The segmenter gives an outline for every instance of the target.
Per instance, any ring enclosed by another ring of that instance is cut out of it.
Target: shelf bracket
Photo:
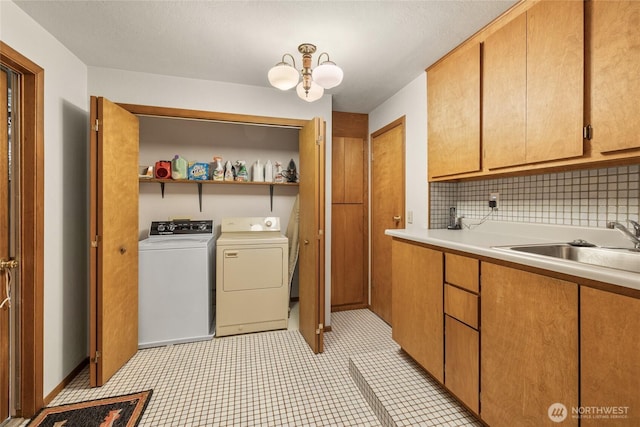
[[[161,195],[164,200],[165,192],[165,184],[166,183],[162,182],[160,184],[161,191]]]
[[[270,190],[270,209],[272,213],[273,211],[273,194],[274,188],[273,184],[270,184],[269,187],[270,187],[269,192]]]
[[[198,182],[198,191],[199,205],[199,209],[201,213],[202,211],[202,183]]]

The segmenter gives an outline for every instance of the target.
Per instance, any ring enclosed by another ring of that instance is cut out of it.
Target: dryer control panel
[[[234,218],[223,218],[221,222],[221,230],[223,233],[227,232],[253,232],[276,231],[280,231],[280,217],[236,217]]]

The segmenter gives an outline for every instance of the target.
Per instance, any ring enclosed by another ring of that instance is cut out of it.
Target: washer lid
[[[157,237],[144,239],[138,243],[139,251],[184,249],[203,248],[207,248],[210,243],[214,240],[212,236],[202,235],[198,237],[193,236],[185,237],[175,237],[175,236],[164,238]]]

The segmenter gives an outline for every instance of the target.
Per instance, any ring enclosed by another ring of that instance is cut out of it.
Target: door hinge
[[[318,231],[317,240],[321,240],[322,237],[324,233],[322,229],[321,229],[319,230]]]
[[[91,241],[91,246],[92,248],[96,248],[98,247],[99,237],[100,236],[96,235],[94,240]]]
[[[583,128],[583,139],[590,140],[592,139],[593,135],[593,129],[591,125],[589,124]]]
[[[316,145],[320,145],[324,140],[324,136],[322,135],[321,135],[317,137],[316,141]]]
[[[91,360],[91,363],[95,363],[97,364],[101,356],[100,352],[96,350],[95,355]]]
[[[96,132],[100,131],[99,130],[99,121],[100,120],[96,119],[94,125],[92,126],[92,130]]]
[[[319,335],[323,329],[323,324],[319,324],[318,329],[316,329],[316,335]]]

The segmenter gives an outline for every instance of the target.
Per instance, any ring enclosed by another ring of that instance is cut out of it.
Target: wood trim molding
[[[133,114],[140,115],[167,117],[218,121],[223,122],[253,124],[267,125],[285,127],[302,128],[309,120],[303,120],[238,114],[185,109],[120,103],[116,104]]]
[[[21,373],[20,395],[21,407],[17,415],[30,419],[43,405],[43,373],[44,273],[44,87],[44,69],[39,66],[0,40],[0,63],[21,75],[22,95],[21,93],[22,109],[21,161],[20,168],[21,190],[20,198],[21,224],[20,273],[23,295],[21,315]]]
[[[405,128],[406,116],[403,116],[386,125],[380,129],[376,131],[371,134],[371,139],[375,138],[384,133],[397,126],[398,126],[402,125],[404,129]]]
[[[68,385],[72,382],[75,377],[89,364],[89,358],[87,357],[81,361],[79,365],[75,368],[64,378],[62,382],[55,387],[44,399],[43,403],[45,406],[50,404],[53,399]]]

